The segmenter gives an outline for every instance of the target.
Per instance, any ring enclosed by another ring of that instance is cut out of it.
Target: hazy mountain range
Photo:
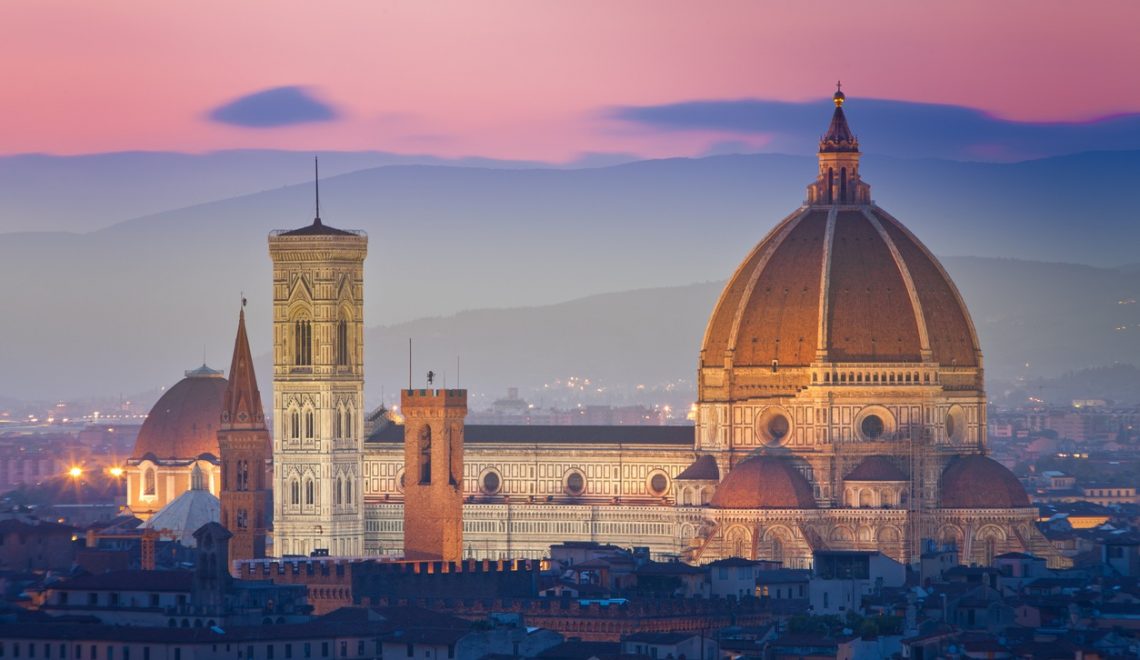
[[[701,331],[718,292],[721,281],[776,222],[799,204],[816,167],[810,157],[751,155],[635,162],[606,168],[570,169],[396,165],[347,172],[322,181],[322,216],[329,225],[368,230],[371,248],[366,270],[366,320],[376,328],[368,345],[369,399],[406,382],[406,337],[417,336],[417,364],[447,368],[460,353],[464,386],[497,391],[511,383],[525,387],[568,375],[591,376],[618,385],[692,378]],[[140,391],[171,383],[205,357],[213,366],[227,367],[240,293],[246,293],[254,352],[269,350],[270,267],[265,240],[268,230],[306,225],[312,218],[312,182],[275,187],[269,175],[220,182],[262,191],[137,218],[88,233],[14,233],[0,235],[0,339],[0,395],[29,399]],[[972,255],[986,259],[945,259],[974,313],[991,378],[1052,375],[1088,366],[1139,361],[1137,307],[1118,302],[1140,297],[1140,272],[1116,267],[1136,263],[1140,227],[1128,194],[1140,174],[1138,152],[1100,152],[1010,164],[865,158],[863,170],[876,198],[940,255]],[[177,186],[178,177],[162,172],[135,172],[136,188],[155,205],[167,198],[150,186]],[[305,154],[293,155],[299,182],[312,164]],[[4,199],[0,213],[35,213]],[[1071,266],[1027,261],[1074,262],[1096,266]],[[456,312],[488,308],[512,308],[495,312]]]

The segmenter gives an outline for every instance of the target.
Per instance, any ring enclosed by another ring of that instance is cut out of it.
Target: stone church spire
[[[808,186],[807,203],[813,205],[865,205],[870,203],[870,187],[859,177],[859,165],[860,153],[858,140],[849,127],[843,107],[846,97],[841,88],[841,84],[837,82],[837,89],[832,98],[835,108],[827,131],[821,138],[819,144],[819,175],[816,181]]]
[[[222,525],[233,534],[229,550],[229,557],[238,561],[266,557],[267,533],[271,519],[271,491],[269,487],[271,445],[253,365],[245,323],[243,299],[227,388],[224,397],[218,440],[222,470],[222,486],[220,496]]]
[[[261,398],[257,383],[245,324],[243,299],[243,307],[239,315],[239,321],[227,386],[224,399],[222,418],[222,427],[228,429],[265,429],[265,420]]]

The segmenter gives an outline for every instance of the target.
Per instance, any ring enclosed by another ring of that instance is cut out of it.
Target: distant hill
[[[94,231],[123,220],[284,186],[312,182],[312,153],[278,150],[231,150],[197,154],[162,152],[123,152],[73,156],[58,156],[35,154],[0,156],[0,194],[3,231]],[[331,176],[385,165],[443,165],[521,168],[547,166],[539,163],[472,158],[451,160],[430,156],[414,156],[365,151],[359,152],[320,152],[322,176]]]
[[[670,382],[683,391],[693,392],[698,353],[708,317],[723,286],[722,281],[678,287],[659,288],[595,296],[555,305],[516,309],[475,311],[372,329],[366,336],[368,379],[385,383],[390,391],[406,382],[407,337],[415,337],[416,383],[428,368],[454,375],[455,355],[460,355],[462,384],[493,400],[512,385],[536,393],[556,378],[583,377],[617,390],[612,397],[596,396],[586,400],[621,402],[627,391],[639,384],[660,388]],[[1140,360],[1140,308],[1118,303],[1140,291],[1140,274],[1125,275],[1113,270],[1005,259],[949,258],[942,260],[968,303],[982,343],[988,380],[1002,392],[1025,376]],[[1136,369],[1119,373],[1111,370],[1091,371],[1078,380],[1069,376],[1064,385],[1033,385],[1032,389],[1065,399],[1101,397],[1140,403],[1140,383],[1127,380]]]
[[[593,169],[491,169],[483,167],[387,166],[334,176],[322,183],[323,218],[334,226],[365,229],[371,234],[366,277],[367,322],[385,326],[472,309],[540,307],[605,292],[672,287],[725,278],[776,222],[799,204],[816,167],[810,157],[758,155],[646,161]],[[0,338],[0,395],[25,399],[139,391],[169,384],[205,356],[214,366],[227,366],[240,291],[250,299],[249,318],[254,351],[268,351],[270,278],[266,233],[311,222],[312,191],[309,182],[139,218],[86,234],[0,234]],[[981,330],[991,373],[1029,362],[1031,375],[1050,375],[1136,355],[1129,331],[1110,331],[1117,314],[1128,324],[1128,305],[1113,307],[1118,297],[1139,297],[1133,276],[1102,267],[1135,262],[1140,227],[1126,191],[1140,175],[1138,154],[1107,152],[1004,165],[866,157],[864,171],[876,198],[938,253],[1097,264],[1103,268],[1021,264],[987,260],[950,269],[961,285]],[[632,380],[658,373],[691,379],[700,331],[715,298],[715,285],[710,296],[694,291],[689,304],[663,293],[643,315],[623,315],[625,303],[590,308],[541,336],[545,355],[567,355],[556,371],[564,375],[590,351]],[[369,391],[402,385],[407,376],[388,377],[384,360],[403,365],[405,349],[380,344],[368,346],[369,360],[382,360],[370,374]],[[674,337],[676,358],[636,361],[637,350]],[[582,342],[582,354],[569,350],[578,340],[611,322],[623,331],[605,344]],[[501,363],[501,380],[516,380],[513,370],[540,375],[535,356],[530,363]],[[990,325],[1018,339],[1007,342]]]

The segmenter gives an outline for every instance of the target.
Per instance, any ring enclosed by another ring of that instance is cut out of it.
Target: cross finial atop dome
[[[841,80],[837,84],[837,90],[833,96],[835,108],[827,133],[820,139],[819,153],[850,152],[857,152],[859,147],[857,139],[849,127],[842,107],[845,100],[845,95],[841,90]]]

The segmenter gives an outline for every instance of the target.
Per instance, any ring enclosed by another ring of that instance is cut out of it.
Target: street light
[[[83,469],[79,466],[72,466],[68,471],[68,475],[74,479],[77,479],[83,475]]]
[[[123,467],[116,466],[109,469],[110,475],[116,478],[121,477],[124,473]]]

